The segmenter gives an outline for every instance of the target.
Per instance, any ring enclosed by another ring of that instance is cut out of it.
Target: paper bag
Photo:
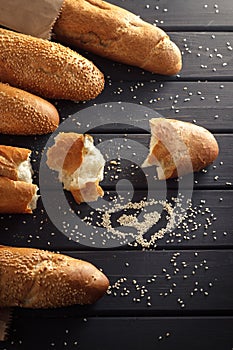
[[[5,27],[22,33],[27,34],[45,39],[50,39],[51,35],[52,28],[61,10],[63,0],[0,0],[0,25]]]

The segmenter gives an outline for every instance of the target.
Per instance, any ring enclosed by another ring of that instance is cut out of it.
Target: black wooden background
[[[193,222],[188,222],[189,232],[178,228],[157,242],[157,246],[149,250],[131,246],[107,249],[81,245],[60,232],[49,219],[41,201],[33,215],[0,215],[1,244],[42,248],[59,251],[91,262],[103,270],[110,279],[111,291],[93,306],[76,306],[54,310],[14,310],[8,341],[0,343],[0,349],[92,349],[152,349],[229,350],[233,349],[233,256],[232,252],[233,242],[233,91],[233,0],[172,0],[110,0],[115,4],[132,11],[151,23],[155,23],[168,32],[183,52],[183,68],[180,74],[174,77],[164,77],[104,59],[82,51],[105,73],[106,83],[104,92],[92,102],[78,103],[63,101],[52,101],[58,109],[62,120],[94,104],[113,102],[128,102],[151,108],[166,117],[192,122],[205,127],[214,133],[219,143],[220,153],[214,164],[194,176],[193,206],[198,210]],[[103,126],[92,132],[97,144],[112,138],[123,137],[148,147],[149,142],[148,121],[144,120],[143,131],[123,125]],[[35,173],[35,183],[39,182],[39,167],[42,151],[49,136],[33,137],[12,137],[0,135],[1,144],[5,144],[29,147],[33,150],[33,166]],[[134,184],[135,199],[143,198],[145,190],[139,169],[133,175],[129,168],[122,169],[120,179],[126,178]],[[108,198],[115,194],[118,179],[114,177],[115,167],[108,171],[102,184]],[[167,181],[168,197],[176,190],[177,181]],[[51,188],[50,195],[54,200],[54,206],[59,205]],[[73,207],[86,213],[87,206]],[[159,195],[155,182],[155,197]],[[90,122],[96,116],[90,114]]]

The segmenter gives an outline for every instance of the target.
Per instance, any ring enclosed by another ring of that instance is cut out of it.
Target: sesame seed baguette
[[[107,277],[93,265],[88,262],[72,258],[68,256],[60,254],[32,248],[21,248],[0,246],[0,307],[15,307],[13,306],[28,308],[52,308],[66,306],[74,304],[89,304],[93,303],[101,297],[106,291],[109,285]]]
[[[95,98],[104,88],[104,79],[103,75],[94,64],[74,51],[59,44],[27,35],[18,33],[4,29],[0,29],[0,81],[8,83],[12,85],[47,98],[75,100],[87,100]]]
[[[14,147],[10,146],[0,145],[0,176],[4,176],[10,178],[8,179],[23,181],[32,183],[32,170],[30,164],[30,160],[31,150],[24,148]]]
[[[38,197],[37,194],[38,187],[36,185],[22,181],[15,181],[10,179],[6,177],[0,176],[0,213],[9,214],[31,214],[36,207]]]
[[[0,82],[0,133],[6,134],[25,135],[37,135],[51,133],[59,126],[59,115],[57,109],[49,102],[33,94]]]
[[[209,165],[217,158],[219,151],[218,143],[213,135],[206,129],[188,122],[184,122],[172,119],[158,118],[153,118],[150,120],[151,134],[150,151],[148,156],[142,166],[144,167],[153,165],[157,165],[157,170],[158,178],[161,180],[178,177],[193,172],[197,172]]]
[[[57,39],[65,43],[73,45],[107,58],[127,64],[139,67],[152,72],[165,75],[173,75],[178,73],[182,66],[181,54],[179,48],[172,42],[164,31],[157,27],[142,20],[134,14],[119,7],[100,0],[64,0],[62,10],[60,16],[55,23],[53,30]]]

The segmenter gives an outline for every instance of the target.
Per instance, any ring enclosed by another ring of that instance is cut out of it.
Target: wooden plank
[[[83,252],[75,252],[71,255],[85,260],[86,259],[101,267],[110,280],[111,286],[111,294],[105,296],[94,305],[90,311],[96,314],[100,311],[121,313],[126,310],[136,312],[170,312],[195,311],[232,313],[233,307],[233,300],[232,296],[233,286],[232,274],[233,262],[233,251],[210,250],[206,251],[173,251],[169,252],[159,251],[130,252],[126,251],[118,252],[94,252],[90,255]]]
[[[70,116],[74,116],[78,122],[79,116],[75,114],[81,111],[86,108],[91,107],[95,104],[111,104],[111,102],[133,103],[139,105],[139,118],[144,130],[149,130],[148,118],[145,118],[145,113],[140,113],[140,108],[144,107],[150,109],[153,116],[153,110],[160,113],[163,117],[173,118],[191,122],[196,121],[197,124],[207,128],[213,132],[233,132],[232,98],[233,82],[170,82],[172,81],[162,82],[150,81],[141,83],[136,81],[113,82],[105,88],[102,94],[93,101],[90,101],[84,104],[67,101],[53,101],[58,109],[61,118],[61,122]],[[41,149],[45,144],[50,135],[32,137],[8,136],[0,135],[0,140],[1,144],[8,144],[31,147],[37,151],[41,152]],[[123,128],[117,125],[106,125],[106,123],[100,119],[98,133],[116,133],[135,132],[135,128],[125,125]],[[90,113],[90,120],[87,122],[91,122],[93,110]],[[127,114],[125,120],[127,125]],[[118,121],[114,120],[115,124]],[[137,110],[135,104],[135,111]]]
[[[141,170],[141,166],[147,155],[149,147],[150,138],[150,134],[130,134],[126,135],[116,134],[91,134],[95,137],[95,142],[102,152],[106,160],[112,161],[120,156],[121,160],[117,166],[108,162],[106,164],[104,180],[102,182],[103,187],[107,190],[111,190],[115,189],[116,183],[121,179],[127,179],[134,184],[135,189],[143,189],[147,188],[147,179],[144,174],[156,175],[154,167]],[[202,171],[195,174],[194,179],[195,188],[199,189],[211,187],[217,188],[231,188],[233,183],[233,151],[232,153],[233,138],[233,134],[215,134],[216,138],[218,142],[220,150],[220,154],[214,163]],[[14,137],[10,138],[7,134],[6,136],[1,136],[1,144],[13,145],[21,147],[29,147],[33,150],[32,157],[32,161],[34,173],[34,182],[39,184],[39,170],[41,164],[41,178],[44,179],[44,186],[51,190],[56,184],[56,174],[54,173],[54,180],[47,185],[47,177],[51,176],[47,166],[43,163],[45,159],[41,162],[41,154],[48,138],[45,136],[41,138],[35,138],[36,140],[33,145],[33,138],[28,139],[27,144],[25,137]],[[168,188],[177,188],[177,180],[169,180],[167,183]],[[144,119],[141,125],[145,125],[145,129],[149,127],[149,122]],[[154,181],[150,184],[158,189],[158,181]],[[127,131],[121,127],[121,132]],[[187,183],[190,188],[190,179]],[[80,130],[77,128],[77,132]]]
[[[99,252],[66,252],[64,253],[80,259],[87,260],[103,270],[108,277],[111,285],[109,292],[94,304],[82,306],[78,305],[65,308],[56,309],[51,312],[47,310],[26,310],[27,315],[31,317],[50,317],[54,318],[71,317],[112,316],[130,316],[134,315],[141,316],[159,316],[174,315],[178,316],[197,315],[212,315],[231,316],[233,309],[233,300],[232,296],[233,284],[232,276],[233,260],[233,250],[215,250],[193,251],[177,250],[168,252],[162,251],[105,251]]]
[[[183,68],[180,74],[180,78],[193,78],[204,79],[206,78],[216,80],[227,79],[232,80],[233,70],[232,47],[230,43],[233,43],[233,33],[190,33],[182,32],[182,34],[175,34],[170,37],[174,40],[183,52]]]
[[[134,247],[130,246],[126,243],[122,243],[122,238],[114,241],[107,239],[108,236],[102,227],[95,239],[88,233],[85,238],[82,233],[88,228],[82,218],[87,217],[93,218],[93,225],[101,222],[99,211],[85,204],[75,206],[72,197],[68,197],[68,207],[74,209],[76,214],[70,218],[67,217],[67,210],[63,209],[59,210],[60,200],[56,193],[49,192],[49,197],[55,214],[55,219],[50,220],[51,214],[47,214],[40,198],[38,208],[33,215],[0,215],[0,226],[1,244],[9,245],[34,247],[47,249],[60,250],[87,250],[91,249],[115,247],[125,249],[141,249],[141,245]],[[187,210],[188,216],[183,221],[180,227],[174,226],[172,232],[166,234],[163,238],[156,241],[157,249],[177,249],[186,248],[193,249],[197,248],[206,249],[211,248],[215,249],[233,247],[232,221],[233,201],[233,195],[232,191],[213,190],[209,191],[203,190],[194,190],[192,198],[192,209]],[[166,227],[167,223],[163,212],[161,220],[150,230],[150,234],[157,232],[161,227]],[[147,196],[147,191],[134,191],[133,200],[138,202]],[[163,198],[164,193],[155,190],[154,199]],[[106,193],[105,199],[108,200],[117,196],[115,192]],[[119,224],[115,223],[120,214],[113,215],[113,226],[119,229]],[[156,204],[150,207],[152,211],[161,211]],[[172,191],[168,191],[167,197],[176,196]],[[129,198],[127,194],[121,191],[121,197]],[[99,235],[103,230],[104,232],[101,241]],[[132,214],[135,212],[126,212],[126,214]],[[75,229],[76,225],[82,226]],[[94,211],[94,215],[89,213]],[[94,233],[97,230],[93,228]]]
[[[213,132],[233,132],[233,117],[232,110],[233,106],[232,97],[233,83],[231,82],[171,82],[172,81],[162,82],[157,81],[138,82],[134,76],[135,81],[113,82],[108,84],[102,94],[93,101],[90,101],[84,104],[80,104],[64,101],[59,101],[57,105],[62,120],[65,120],[69,115],[74,116],[83,109],[91,106],[108,103],[109,105],[113,102],[132,103],[139,105],[138,109],[138,118],[144,129],[148,130],[148,121],[145,117],[145,113],[140,113],[140,108],[145,107],[154,111],[158,112],[165,117],[178,119],[191,122],[196,121],[197,124],[207,128]],[[123,128],[117,125],[110,125],[104,120],[99,121],[100,126],[98,130],[99,133],[113,132],[116,133],[135,132],[134,128],[124,124]],[[96,109],[90,110],[90,114],[94,113]],[[125,80],[128,74],[124,74]],[[127,114],[125,120],[127,125]],[[135,104],[135,114],[137,109]],[[114,120],[115,124],[118,121]],[[77,114],[76,118],[79,118]]]
[[[204,81],[206,79],[216,81],[232,80],[233,72],[233,61],[232,57],[233,37],[233,32],[217,32],[213,31],[209,32],[196,32],[193,30],[190,32],[168,32],[169,37],[177,44],[183,55],[183,66],[181,72],[176,76],[169,77],[156,75],[138,68],[114,62],[86,52],[82,52],[82,54],[94,62],[110,81],[119,81],[123,80],[139,82],[153,80],[168,81],[180,79],[181,80],[200,80]]]
[[[147,177],[150,173],[150,176],[156,175],[155,168],[152,167],[142,170],[141,165],[142,164],[149,147],[150,137],[149,135],[128,135],[126,138],[121,136],[121,142],[118,141],[119,135],[111,135],[102,135],[97,138],[101,140],[100,147],[102,142],[103,144],[102,149],[106,159],[109,159],[109,155],[113,153],[115,157],[110,159],[117,159],[119,153],[121,157],[120,165],[118,167],[115,165],[107,168],[104,179],[102,183],[104,188],[109,189],[113,189],[120,179],[126,179],[130,181],[136,189],[145,189],[147,186]],[[217,159],[213,164],[202,171],[195,174],[194,179],[194,184],[197,189],[212,187],[216,188],[221,187],[231,188],[233,184],[233,155],[230,145],[233,145],[233,137],[230,133],[229,135],[215,135],[219,145],[220,153]],[[171,180],[167,181],[168,188],[177,188],[177,182],[176,178]],[[152,180],[150,183],[152,187],[158,185],[156,181],[153,184]],[[187,179],[187,187],[190,187],[191,181]],[[103,141],[112,140],[108,143]],[[119,143],[121,147],[119,152]],[[115,153],[112,151],[115,147]],[[118,168],[120,170],[116,172]]]
[[[32,349],[74,349],[89,350],[93,348],[97,350],[108,350],[131,349],[133,344],[134,350],[140,350],[144,348],[151,350],[157,349],[162,350],[176,348],[182,350],[188,349],[193,350],[204,350],[208,349],[217,350],[222,349],[227,350],[231,350],[233,342],[232,332],[233,322],[233,317],[182,317],[178,318],[174,317],[110,317],[81,318],[77,317],[73,318],[26,318],[23,312],[16,312],[9,341],[2,343],[2,349],[18,349],[22,348],[26,350]],[[40,334],[38,338],[38,329]]]
[[[232,29],[232,21],[233,5],[231,0],[221,0],[221,2],[217,2],[213,0],[203,1],[197,1],[187,0],[184,2],[181,0],[172,1],[162,0],[158,1],[148,0],[134,1],[136,0],[110,0],[109,2],[133,12],[145,20],[153,24],[155,23],[162,28],[168,30],[184,30],[188,29],[197,30],[211,30],[215,29],[230,30]]]
[[[130,134],[126,135],[112,134],[97,135],[93,134],[95,141],[106,160],[104,179],[101,183],[105,190],[115,190],[116,184],[121,180],[127,180],[131,182],[135,189],[146,189],[148,186],[148,180],[151,187],[157,189],[164,185],[164,181],[155,181],[156,172],[155,167],[143,168],[141,166],[147,156],[150,142],[150,134]],[[194,175],[194,189],[200,189],[214,187],[215,189],[222,188],[231,189],[233,185],[233,154],[231,146],[233,143],[233,134],[220,134],[215,136],[219,145],[220,152],[218,157],[213,164],[207,167]],[[49,190],[53,189],[56,185],[57,175],[54,171],[53,175],[44,163],[44,159],[41,163],[41,176],[43,187]],[[193,179],[191,174],[183,178],[182,186],[189,188],[193,186]],[[167,181],[166,186],[169,188],[177,188],[179,184],[175,178]],[[40,156],[34,170],[38,171]],[[123,187],[127,190],[130,184],[126,183]]]

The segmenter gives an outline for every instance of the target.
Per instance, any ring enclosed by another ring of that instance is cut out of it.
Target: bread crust
[[[72,258],[64,255],[37,249],[29,248],[21,248],[0,246],[0,307],[7,307],[16,306],[28,308],[52,308],[66,306],[74,304],[88,304],[93,303],[101,297],[106,291],[109,285],[107,277],[93,265],[88,262]]]
[[[85,185],[85,187],[81,189],[73,188],[71,186],[70,190],[76,202],[79,204],[83,202],[91,202],[96,201],[99,197],[103,197],[104,193],[103,189],[99,186],[99,182],[97,180],[95,183],[91,182],[87,182]]]
[[[152,118],[150,122],[152,136],[151,140],[150,153],[147,159],[148,165],[157,165],[159,170],[158,175],[159,179],[166,179],[184,175],[191,172],[197,172],[209,165],[217,158],[219,151],[218,143],[213,135],[209,131],[204,128],[188,122],[185,122],[172,119],[158,118]]]
[[[0,83],[0,133],[6,134],[25,135],[31,135],[52,133],[59,126],[59,115],[55,106],[47,101],[37,96],[17,88],[10,86],[7,84]]]
[[[37,192],[38,188],[36,185],[22,181],[15,181],[3,176],[0,176],[0,213],[10,213],[15,214],[17,213],[28,214],[32,213],[31,202],[32,204],[33,199]]]
[[[104,76],[94,64],[74,51],[59,44],[27,35],[17,33],[4,29],[0,29],[0,80],[15,86],[47,98],[77,100],[88,100],[96,97],[104,89]]]
[[[107,58],[127,64],[139,67],[152,72],[167,75],[177,74],[181,70],[182,64],[181,53],[177,46],[171,41],[166,33],[161,29],[142,20],[134,14],[119,7],[100,0],[64,0],[63,6],[60,16],[55,23],[53,30],[58,40],[81,48]]]
[[[24,148],[14,147],[10,146],[0,145],[0,176],[4,176],[9,178],[10,179],[15,180],[19,180],[18,173],[18,166],[23,162],[27,161],[31,154],[31,150]]]
[[[84,135],[71,132],[67,133],[59,133],[58,137],[55,138],[55,145],[49,148],[47,152],[47,163],[48,167],[52,169],[57,171],[62,170],[65,174],[69,176],[74,173],[77,168],[79,168],[82,163],[83,159],[84,145]]]

